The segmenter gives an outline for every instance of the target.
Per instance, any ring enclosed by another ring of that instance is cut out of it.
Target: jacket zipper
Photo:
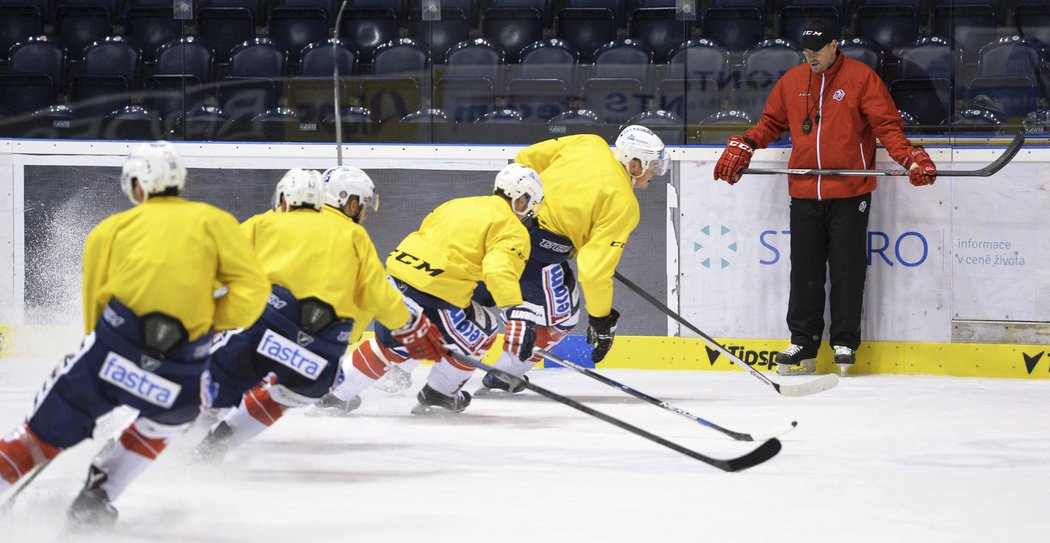
[[[864,154],[863,147],[863,143],[858,144],[860,152],[860,156],[862,163],[862,169],[867,169],[866,159]]]
[[[818,102],[817,115],[818,119],[817,124],[816,145],[817,163],[817,168],[822,169],[821,161],[820,138],[822,124],[819,119],[822,115],[822,105],[824,93],[825,75],[822,71],[821,76],[821,82]],[[821,186],[822,176],[818,175],[817,182],[817,199],[822,201],[821,192]]]

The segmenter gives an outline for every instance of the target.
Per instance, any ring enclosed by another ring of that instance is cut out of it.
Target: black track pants
[[[790,294],[786,321],[791,334],[791,341],[816,354],[824,328],[825,282],[830,269],[830,343],[856,349],[860,343],[863,294],[867,265],[867,234],[871,197],[871,193],[849,198],[822,200],[792,198],[790,208],[791,253]]]

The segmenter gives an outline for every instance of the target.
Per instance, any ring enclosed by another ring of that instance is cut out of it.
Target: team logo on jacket
[[[98,374],[101,379],[149,403],[166,408],[171,408],[179,394],[181,390],[181,385],[163,378],[137,366],[130,360],[110,351],[104,361]]]
[[[867,207],[867,203],[866,201],[862,201],[859,205],[859,211],[860,213],[864,213]]]
[[[837,101],[841,101],[844,97],[845,93],[843,89],[838,89],[833,93],[832,98]]]
[[[546,310],[550,325],[554,325],[567,319],[571,316],[573,307],[570,290],[565,284],[565,275],[561,264],[554,264],[543,269],[543,283],[546,301]]]
[[[327,360],[304,348],[292,341],[267,328],[256,350],[258,353],[273,360],[312,380],[316,380],[328,364]]]

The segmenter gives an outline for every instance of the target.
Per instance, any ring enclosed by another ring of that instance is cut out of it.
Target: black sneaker
[[[229,440],[233,433],[232,428],[224,421],[220,421],[216,426],[212,428],[204,438],[193,450],[193,456],[194,460],[205,463],[216,462],[220,462],[226,453],[229,447]]]
[[[856,353],[855,349],[843,346],[833,346],[835,353],[834,360],[835,364],[839,366],[841,375],[846,376],[849,370],[856,361]]]
[[[412,411],[413,414],[424,414],[433,412],[432,408],[439,407],[447,410],[453,413],[460,413],[471,403],[471,397],[469,393],[465,391],[458,391],[455,396],[447,396],[435,390],[427,384],[420,391],[417,395],[417,399],[419,403]]]
[[[487,389],[500,390],[506,391],[510,393],[516,393],[526,389],[525,382],[526,384],[529,380],[527,376],[519,377],[520,381],[514,384],[513,386],[492,373],[486,373],[482,381],[482,385]]]
[[[84,487],[69,508],[68,513],[70,520],[79,525],[83,526],[104,527],[113,525],[118,517],[118,511],[111,503],[106,492],[100,487],[109,477],[99,468],[93,464],[89,467],[89,473]]]
[[[782,375],[806,375],[815,373],[815,353],[808,350],[803,346],[791,343],[782,351],[775,356],[774,361],[777,365],[777,374]]]
[[[306,413],[309,416],[347,417],[350,413],[360,407],[362,403],[360,396],[356,396],[348,401],[343,400],[331,393],[329,393],[322,397],[320,401],[309,409]]]

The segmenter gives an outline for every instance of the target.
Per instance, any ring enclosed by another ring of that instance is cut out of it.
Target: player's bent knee
[[[9,483],[13,483],[28,473],[39,464],[58,455],[61,450],[45,442],[30,429],[28,425],[24,424],[0,442],[0,477]]]

